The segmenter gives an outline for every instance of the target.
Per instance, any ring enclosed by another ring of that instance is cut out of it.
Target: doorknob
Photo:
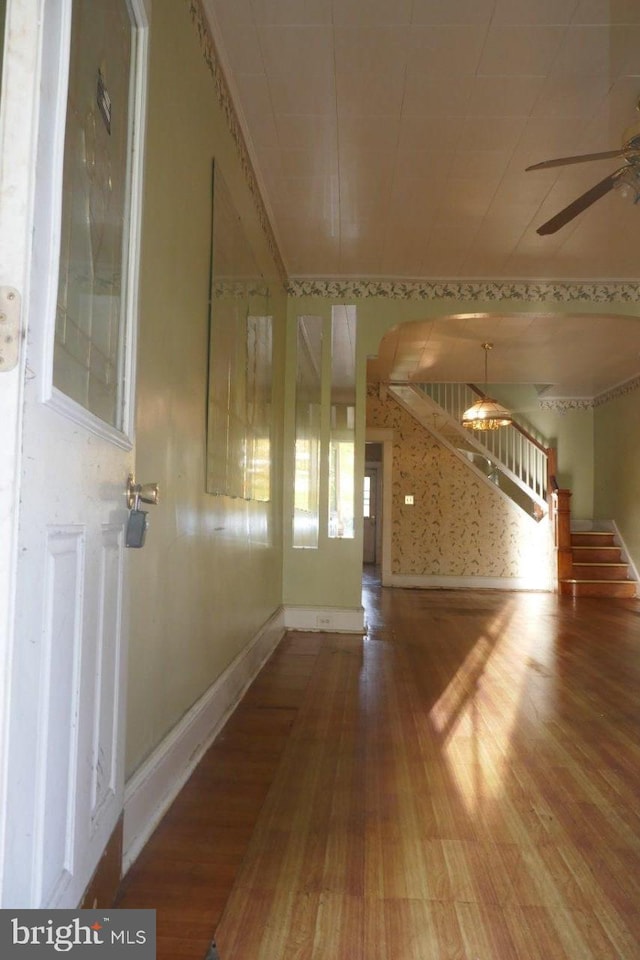
[[[159,500],[159,487],[158,483],[150,483],[142,484],[136,483],[134,474],[129,474],[127,482],[126,496],[127,498],[127,505],[129,509],[133,509],[137,501],[152,504],[158,504]]]

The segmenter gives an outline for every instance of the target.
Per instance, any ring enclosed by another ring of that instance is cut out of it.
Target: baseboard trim
[[[254,638],[170,732],[125,785],[123,853],[123,874],[127,871],[137,857],[171,804],[268,658],[281,640],[285,632],[284,609],[280,608],[263,626]]]
[[[617,544],[620,548],[623,561],[627,564],[630,578],[636,582],[636,585],[640,582],[640,578],[638,570],[630,555],[616,522],[612,520],[611,525],[613,534]],[[636,586],[636,597],[638,595],[638,586]]]
[[[363,633],[365,629],[364,611],[363,607],[353,608],[285,606],[284,611],[284,624],[287,629],[309,632],[328,632]]]
[[[386,586],[421,589],[483,590],[524,591],[539,591],[550,592],[552,588],[549,577],[510,578],[436,576],[391,574],[384,584]]]

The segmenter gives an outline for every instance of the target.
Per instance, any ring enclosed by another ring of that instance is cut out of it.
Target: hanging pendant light
[[[488,353],[493,347],[492,343],[485,342],[481,345],[485,352],[485,371],[484,394],[473,405],[464,412],[462,419],[462,425],[468,429],[480,431],[496,430],[512,423],[512,418],[508,411],[497,401],[487,396],[487,375]]]

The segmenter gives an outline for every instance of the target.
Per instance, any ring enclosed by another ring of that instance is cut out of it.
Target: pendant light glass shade
[[[494,344],[483,342],[482,346],[485,351],[485,393],[474,404],[465,411],[462,417],[462,425],[466,428],[478,431],[496,430],[512,423],[512,418],[508,410],[497,401],[487,396],[486,392],[487,382],[487,364],[488,352]]]
[[[511,416],[505,408],[495,400],[486,396],[479,399],[469,408],[464,413],[462,419],[462,425],[467,428],[475,430],[496,430],[504,426],[511,424],[512,420]]]

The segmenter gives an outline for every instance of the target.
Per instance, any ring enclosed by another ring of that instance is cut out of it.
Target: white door
[[[0,489],[0,507],[14,507],[17,487],[20,499],[17,539],[1,556],[10,577],[3,711],[1,878],[3,907],[76,907],[122,810],[125,629],[122,616],[126,571],[126,482],[133,463],[133,394],[138,236],[147,22],[142,1],[124,0],[8,0],[0,142],[0,197],[19,191],[22,200],[3,211],[0,223],[0,253],[11,244],[11,233],[20,237],[19,252],[0,276],[0,285],[12,285],[21,297],[27,337],[21,361],[4,388],[14,411],[13,447],[2,474],[14,477],[13,490]]]

